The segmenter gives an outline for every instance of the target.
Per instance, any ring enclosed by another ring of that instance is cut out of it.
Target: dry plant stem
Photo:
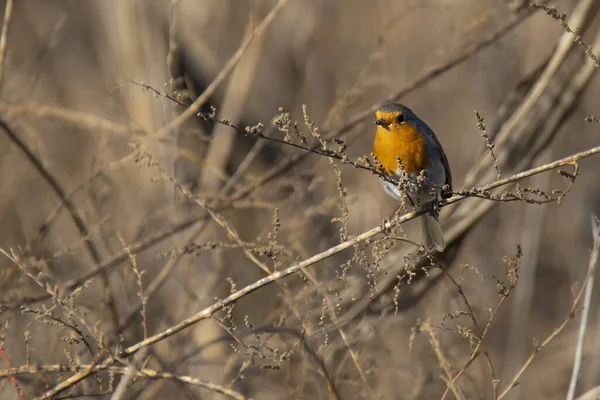
[[[329,310],[329,316],[336,329],[339,333],[349,353],[355,367],[360,376],[367,393],[371,399],[376,399],[377,397],[373,391],[366,378],[364,371],[359,362],[358,355],[352,348],[346,333],[338,322],[335,305],[331,301],[331,300],[326,292],[322,294],[327,302],[327,306]],[[319,283],[311,271],[304,269],[303,272],[311,282],[317,289],[320,287]]]
[[[457,400],[462,400],[463,397],[457,387],[455,386],[454,381],[452,374],[452,368],[443,351],[440,343],[435,332],[435,328],[431,326],[429,322],[423,324],[422,328],[429,333],[431,341],[432,346],[440,363],[440,364],[446,375],[448,380],[448,385],[451,389]]]
[[[337,322],[337,318],[333,306],[329,297],[327,300],[331,318],[343,341],[351,357],[353,363],[359,374],[363,384],[370,398],[374,400],[378,398],[373,391],[371,387],[366,378],[366,376],[360,363],[358,358],[358,354],[352,348],[349,340],[345,331]]]
[[[76,325],[70,324],[62,320],[51,315],[38,310],[21,307],[21,313],[31,313],[41,318],[44,318],[55,322],[56,324],[61,325],[75,333],[86,347],[92,358],[94,357],[94,353],[92,347],[87,339],[85,335]]]
[[[456,382],[477,357],[480,349],[483,343],[483,340],[486,336],[489,329],[499,310],[502,306],[508,297],[509,291],[507,294],[502,296],[496,307],[492,311],[489,319],[480,337],[480,340],[475,347],[471,353],[469,360],[465,364],[462,369],[455,374],[453,378],[453,382]],[[449,385],[446,390],[441,399],[442,400],[446,397],[449,391],[450,387]]]
[[[119,383],[112,396],[111,395],[111,400],[122,400],[128,387],[130,383],[133,378],[136,371],[131,365],[126,371]]]
[[[178,254],[175,258],[171,258],[160,271],[148,286],[142,296],[147,300],[154,295],[163,284],[180,262],[184,254]],[[142,308],[142,302],[140,301],[131,307],[122,318],[119,324],[119,331],[122,332],[132,321],[136,314],[140,312]],[[184,240],[184,247],[188,246],[203,232],[207,225],[203,222],[196,230],[190,234],[188,239]]]
[[[68,304],[68,300],[59,298],[55,289],[38,278],[38,276],[31,274],[27,269],[18,256],[12,255],[1,247],[0,250],[0,254],[2,254],[21,269],[22,273],[33,281],[39,286],[47,291],[50,296],[71,316],[77,318],[79,321],[98,342],[100,342],[96,336],[92,325],[87,322],[85,318],[85,314],[72,307]],[[81,329],[71,329],[71,325],[63,323],[63,325],[77,334],[90,352],[92,352],[91,347],[84,334]]]
[[[56,373],[87,371],[91,373],[97,372],[103,370],[112,373],[122,375],[127,374],[130,367],[117,366],[113,366],[102,368],[98,365],[92,364],[75,365],[65,364],[53,364],[51,365],[28,365],[0,370],[0,378],[22,375],[35,375],[41,372]],[[240,400],[247,399],[245,396],[238,392],[228,388],[188,376],[175,374],[146,368],[142,368],[134,372],[134,377],[144,379],[144,378],[153,380],[158,379],[170,380],[184,383],[193,386],[201,387],[217,393],[219,393],[231,398]]]
[[[0,92],[1,92],[3,72],[4,70],[4,63],[6,52],[7,41],[8,33],[8,29],[11,20],[13,8],[13,0],[6,0],[4,18],[0,35]]]
[[[160,139],[166,136],[172,131],[179,128],[185,121],[194,116],[199,112],[201,108],[215,92],[217,88],[233,70],[239,62],[254,38],[262,36],[266,30],[275,18],[275,17],[287,2],[287,0],[279,0],[278,2],[261,23],[256,27],[252,33],[242,44],[235,53],[201,95],[181,114],[166,126],[156,133],[155,138]]]
[[[169,381],[163,380],[155,380],[146,385],[137,388],[137,390],[131,392],[128,397],[130,399],[136,399],[143,400],[160,398],[159,394],[161,390]],[[158,369],[163,372],[175,373],[175,370],[169,366],[163,358],[152,349],[149,349],[147,357],[148,360],[152,356],[152,361],[157,363],[157,367],[153,369]],[[194,400],[198,399],[198,394],[189,387],[179,381],[175,381],[175,384],[179,393],[181,393],[183,398],[190,400]],[[180,396],[176,396],[173,392],[169,395],[174,398],[179,398]],[[142,364],[143,368],[148,365]],[[179,364],[172,363],[172,365],[177,365]]]
[[[564,30],[569,33],[573,35],[574,42],[584,48],[587,56],[595,62],[596,67],[600,67],[599,61],[589,45],[586,45],[583,41],[581,36],[579,32],[579,27],[575,27],[574,31],[565,20],[567,15],[564,13],[560,14],[555,6],[548,6],[531,3],[531,7],[543,9],[547,15],[560,22]]]
[[[558,327],[542,342],[537,346],[522,366],[499,396],[498,399],[504,398],[519,381],[523,374],[531,364],[538,353],[542,350],[557,336],[562,332],[567,325],[575,316],[580,307],[581,300],[593,271],[596,269],[600,255],[600,225],[595,224],[594,241],[594,245],[592,253],[590,257],[587,274],[578,292],[574,299],[568,315]]]
[[[125,360],[119,359],[117,360],[126,366],[126,370],[122,378],[115,389],[113,394],[110,400],[121,400],[123,399],[128,388],[133,379],[136,375],[137,372],[140,372],[138,367],[135,365],[145,366],[145,361],[149,348],[146,348],[135,355],[134,359],[129,362]],[[164,372],[170,372],[169,370]],[[161,358],[157,357],[159,360]]]
[[[567,400],[574,400],[578,377],[582,363],[583,353],[583,349],[585,334],[587,327],[590,308],[593,290],[594,281],[600,250],[600,222],[594,214],[591,217],[593,237],[594,237],[594,246],[591,257],[592,263],[589,272],[589,277],[585,291],[585,296],[582,306],[583,308],[577,342],[576,351],[572,375],[567,396]]]
[[[127,244],[125,240],[122,235],[118,233],[118,238],[123,248],[126,252],[128,256],[133,272],[136,277],[136,281],[138,286],[138,295],[140,299],[141,306],[139,311],[142,321],[141,323],[143,331],[144,338],[147,338],[148,334],[147,329],[147,316],[146,311],[147,297],[145,296],[145,292],[143,288],[143,282],[142,278],[145,271],[139,269],[136,257],[131,251],[131,248]]]
[[[483,331],[480,327],[473,310],[460,284],[450,275],[446,269],[442,270],[456,288],[464,303],[468,310],[469,316],[475,327],[478,340],[475,351],[473,350],[471,357],[475,358],[480,348],[482,349],[489,367],[492,382],[496,382],[497,378],[495,372],[492,361],[484,341],[485,336],[490,325],[489,322],[486,326]],[[448,377],[448,387],[446,391],[447,393],[449,387],[454,392],[453,386],[458,378],[458,373],[454,377],[450,375]],[[493,398],[496,399],[498,395],[497,390],[497,385],[493,383]],[[445,398],[446,392],[442,398]]]

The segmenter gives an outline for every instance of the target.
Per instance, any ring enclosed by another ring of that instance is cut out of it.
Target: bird
[[[390,177],[400,183],[404,171],[409,180],[405,190],[408,199],[418,211],[428,211],[420,217],[422,228],[423,246],[430,252],[435,249],[439,252],[443,252],[445,248],[444,236],[439,221],[439,199],[451,197],[452,181],[451,172],[448,160],[441,145],[432,129],[424,122],[409,108],[404,105],[396,103],[388,103],[381,106],[375,113],[376,130],[373,148],[373,154],[379,162],[380,171],[386,177]],[[402,201],[403,195],[397,184],[380,177],[380,181],[386,193],[398,201]]]

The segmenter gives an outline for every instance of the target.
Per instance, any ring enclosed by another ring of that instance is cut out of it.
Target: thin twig
[[[89,352],[92,358],[94,357],[94,353],[91,346],[84,333],[74,324],[70,324],[66,322],[59,318],[55,317],[49,312],[43,312],[38,310],[32,309],[22,306],[20,311],[23,313],[32,313],[40,318],[44,318],[53,321],[57,324],[63,326],[68,329],[74,332],[85,346]]]
[[[582,306],[583,307],[581,319],[576,348],[576,353],[574,362],[572,375],[567,396],[567,400],[573,400],[575,397],[575,393],[583,356],[583,349],[585,334],[587,327],[590,308],[593,290],[594,281],[598,260],[600,256],[600,222],[596,216],[592,215],[591,217],[592,229],[594,241],[594,246],[591,257],[592,262],[589,273],[589,277],[586,288],[584,299]]]
[[[170,259],[151,282],[143,293],[143,297],[147,301],[161,288],[163,284],[182,259],[185,253],[183,252],[175,257]],[[137,313],[141,311],[143,307],[141,300],[130,307],[122,318],[119,324],[119,331],[122,332],[131,322]],[[194,230],[184,242],[184,247],[190,245],[202,232],[207,227],[206,223],[202,223],[196,230]]]
[[[147,327],[147,311],[146,307],[148,299],[144,291],[142,278],[145,271],[139,269],[136,256],[131,252],[131,247],[127,245],[127,244],[122,234],[118,233],[118,238],[123,248],[127,254],[134,273],[136,277],[136,281],[138,286],[138,295],[140,299],[140,308],[139,310],[142,321],[142,326],[144,338],[147,338],[148,334]]]
[[[596,68],[600,67],[599,61],[597,57],[594,53],[591,46],[584,43],[578,31],[578,28],[572,29],[566,21],[567,13],[560,13],[555,5],[551,6],[548,6],[540,4],[531,4],[530,7],[543,9],[546,13],[548,15],[554,19],[560,21],[563,28],[566,32],[573,35],[574,42],[583,47],[587,56],[594,61]],[[586,0],[591,4],[595,2],[595,0]]]
[[[481,133],[481,135],[485,142],[486,147],[488,150],[493,160],[494,166],[496,173],[496,179],[501,179],[501,174],[499,166],[497,157],[494,150],[495,146],[490,138],[485,125],[483,117],[479,113],[478,111],[475,111],[475,114],[477,122],[477,126]]]
[[[63,299],[58,296],[57,290],[44,282],[38,275],[34,275],[24,264],[19,256],[15,254],[11,254],[2,248],[0,248],[0,254],[2,254],[19,267],[24,275],[28,277],[39,286],[47,291],[50,296],[67,312],[70,317],[76,317],[79,321],[98,342],[98,339],[92,326],[85,318],[85,314],[79,311],[70,304],[69,303],[69,299]],[[91,347],[84,334],[80,329],[74,329],[73,331],[77,334],[91,353]]]
[[[5,350],[4,341],[4,336],[0,336],[0,355],[4,361],[4,362],[9,370],[11,367],[11,365]],[[19,385],[15,376],[11,376],[10,375],[9,380],[15,389],[18,395],[21,400],[26,400],[26,398],[23,393]]]
[[[482,349],[489,367],[492,383],[493,381],[493,398],[497,399],[497,384],[495,383],[497,380],[495,370],[488,350],[484,340],[488,330],[489,322],[483,330],[482,330],[479,323],[476,318],[473,308],[467,298],[461,285],[451,276],[447,270],[441,267],[444,273],[456,288],[464,303],[467,308],[467,312],[476,330],[477,344],[471,355],[474,360],[480,348]],[[453,388],[461,372],[460,370],[455,376],[449,375],[448,387],[454,392],[457,389]]]
[[[537,355],[541,351],[557,336],[561,333],[568,324],[575,316],[581,305],[581,300],[585,291],[592,272],[596,268],[600,254],[600,226],[596,226],[594,249],[590,257],[587,274],[581,286],[574,299],[568,315],[563,321],[546,339],[536,346],[532,353],[519,370],[510,381],[507,386],[498,398],[500,400],[506,396],[515,385],[517,385],[524,372],[527,370]]]
[[[446,374],[448,386],[450,387],[457,400],[462,400],[463,397],[458,389],[455,385],[455,380],[452,374],[452,368],[443,351],[440,343],[434,328],[429,322],[422,323],[422,329],[428,332],[430,336],[432,346],[434,350],[442,368]]]

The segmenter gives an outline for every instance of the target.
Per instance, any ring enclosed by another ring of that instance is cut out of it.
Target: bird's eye
[[[397,118],[398,125],[399,124],[401,124],[405,122],[406,120],[405,116],[403,115],[405,114],[400,114]]]

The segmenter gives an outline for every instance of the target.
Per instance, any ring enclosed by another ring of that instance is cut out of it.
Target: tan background
[[[127,166],[90,178],[131,152],[129,142],[140,141],[165,171],[202,196],[211,196],[234,171],[255,141],[200,120],[184,124],[205,140],[179,132],[159,142],[151,136],[181,111],[172,103],[126,81],[130,79],[168,92],[185,86],[197,95],[209,84],[251,30],[274,6],[274,1],[222,0],[137,1],[133,0],[16,0],[10,26],[0,95],[2,116],[67,191],[86,183],[73,199],[103,260],[123,249],[118,233],[130,244],[154,232],[201,213],[152,167]],[[377,104],[428,68],[454,56],[463,48],[492,33],[517,13],[500,0],[347,0],[343,1],[289,0],[262,37],[254,41],[229,79],[222,83],[208,103],[239,125],[269,124],[283,106],[303,129],[301,105],[307,104],[309,115],[324,132]],[[487,341],[501,389],[533,350],[534,338],[543,339],[567,316],[572,302],[572,286],[584,278],[592,242],[589,213],[599,211],[598,157],[581,162],[581,173],[572,192],[560,205],[499,204],[486,214],[457,246],[450,273],[459,277],[461,264],[474,266],[482,273],[483,281],[473,271],[465,274],[464,290],[482,323],[499,300],[492,277],[503,275],[502,256],[514,256],[517,243],[523,245],[525,260],[521,280],[494,323]],[[306,340],[323,362],[342,399],[370,398],[345,345],[327,317],[324,326],[333,330],[325,337],[319,324],[326,290],[342,316],[356,300],[370,295],[369,281],[385,279],[385,268],[374,269],[368,277],[364,266],[354,262],[347,283],[333,278],[352,253],[346,251],[314,267],[319,286],[293,278],[284,281],[300,313],[301,325],[278,285],[269,286],[241,300],[233,310],[237,336],[261,350],[233,352],[230,337],[215,321],[204,321],[156,346],[151,366],[225,385],[254,398],[330,398],[313,360],[300,344],[278,370],[260,369],[273,355],[267,347],[290,350],[299,338],[281,331],[261,332],[259,342],[243,323],[246,314],[254,327],[307,329]],[[563,30],[558,22],[538,11],[500,40],[401,99],[435,130],[448,155],[457,190],[484,148],[472,111],[478,110],[492,129],[499,108],[516,85],[551,55]],[[407,302],[394,316],[393,290],[387,292],[343,329],[374,394],[386,399],[439,399],[445,389],[444,376],[426,334],[419,335],[409,352],[411,328],[426,318],[439,327],[445,314],[464,309],[456,289],[442,278],[422,297]],[[338,198],[334,173],[326,158],[310,155],[293,169],[259,190],[233,210],[222,213],[246,241],[267,243],[274,207],[281,207],[279,242],[289,253],[281,259],[283,267],[339,243]],[[159,332],[231,292],[228,277],[240,288],[266,275],[237,249],[218,249],[183,258],[161,289],[148,300],[148,332]],[[25,248],[60,200],[7,136],[0,134],[0,247]],[[60,340],[69,332],[18,312],[20,299],[45,293],[3,257],[0,262],[2,302],[12,307],[0,314],[1,322],[9,321],[5,345],[13,367],[27,362],[23,332],[30,330],[32,361],[44,364],[66,363],[65,349],[89,362],[79,348]],[[130,265],[125,261],[110,271],[105,282],[98,276],[75,300],[114,350],[117,330],[114,322],[138,301],[136,280]],[[561,398],[565,396],[572,367],[577,329],[576,321],[537,357],[509,398]],[[69,215],[63,210],[32,254],[45,260],[45,278],[55,285],[79,276],[94,265]],[[355,235],[380,224],[395,208],[372,174],[342,165],[342,181],[348,191],[349,233]],[[598,80],[594,77],[545,153],[533,162],[535,166],[599,144],[598,126],[583,121],[589,114],[600,113]],[[599,384],[598,339],[598,307],[592,307],[578,394]],[[192,230],[177,234],[136,256],[146,287],[170,259],[156,253],[182,247]],[[215,395],[204,390],[141,380],[126,392],[129,398],[202,398]],[[487,364],[481,356],[458,382],[466,399],[493,398]],[[267,142],[241,183],[249,183],[293,149]],[[370,153],[374,131],[370,120],[350,130],[348,154],[355,157]],[[440,330],[443,348],[457,370],[469,355],[469,344],[456,333]],[[210,221],[195,243],[232,242],[222,228]],[[138,316],[122,333],[125,345],[144,338]],[[565,187],[565,181],[551,173],[528,183],[547,189]],[[28,399],[42,392],[41,377],[19,380]],[[0,382],[1,398],[17,398],[14,388],[6,381]],[[101,391],[92,379],[72,393]],[[418,224],[407,224],[409,238],[419,240]],[[559,10],[569,13],[577,1],[559,1]],[[594,22],[583,39],[592,44],[598,22]],[[98,118],[117,124],[120,129],[101,127]],[[584,49],[577,46],[578,62],[584,63]],[[471,326],[467,318],[448,323]],[[397,252],[411,247],[400,243]],[[402,287],[402,296],[414,289]]]

